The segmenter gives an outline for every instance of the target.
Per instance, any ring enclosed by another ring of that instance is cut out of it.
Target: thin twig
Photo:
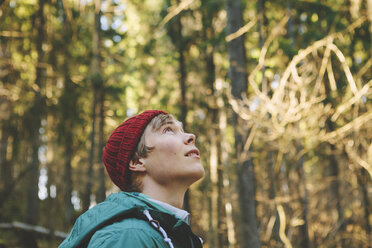
[[[231,34],[230,34],[225,38],[226,42],[229,42],[241,36],[246,33],[256,24],[257,20],[257,18],[255,18],[249,22],[245,25],[235,32]]]
[[[157,31],[159,30],[167,23],[173,18],[179,14],[182,11],[188,8],[194,1],[195,0],[183,0],[179,5],[170,7],[168,8],[169,12],[168,13],[160,23],[158,26]]]
[[[280,221],[279,234],[280,237],[286,248],[292,248],[292,245],[290,241],[286,235],[285,233],[286,225],[286,217],[284,209],[282,205],[281,204],[277,204],[277,209]]]

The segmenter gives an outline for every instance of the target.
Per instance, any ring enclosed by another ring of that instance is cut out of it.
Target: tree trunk
[[[0,97],[0,108],[2,111],[0,117],[1,138],[0,141],[0,201],[4,200],[3,196],[11,190],[10,187],[12,183],[12,171],[10,166],[11,164],[7,156],[9,142],[11,123],[12,103],[8,96],[4,95]],[[7,43],[5,39],[3,41],[0,37],[0,57],[7,59],[11,58],[7,48]],[[13,68],[10,66],[3,66],[6,68],[0,68],[0,71],[4,71],[8,70],[8,75],[1,78],[4,86],[9,83],[11,85],[11,78],[9,75]]]
[[[47,186],[46,184],[48,196],[46,200],[46,203],[49,208],[49,210],[47,214],[46,215],[48,219],[47,224],[46,222],[47,227],[50,231],[48,238],[50,242],[50,244],[53,244],[56,240],[54,233],[54,232],[56,228],[56,218],[53,218],[57,215],[56,202],[55,196],[52,197],[51,189],[53,185],[54,188],[55,186],[55,172],[53,166],[55,160],[54,159],[54,154],[56,147],[54,140],[50,138],[50,136],[49,135],[48,140],[46,145],[47,147],[47,156],[46,154],[47,162],[46,160],[48,170],[47,175],[48,175]],[[53,118],[50,117],[52,116],[48,116],[47,119],[47,123],[46,125],[50,127],[53,125]]]
[[[299,179],[301,183],[300,188],[302,203],[303,210],[302,213],[302,219],[304,220],[304,224],[300,227],[300,231],[302,235],[300,246],[306,248],[310,248],[311,246],[310,240],[309,238],[308,221],[308,217],[307,219],[308,213],[308,196],[306,186],[306,179],[303,166],[304,166],[304,161],[303,154],[300,158],[300,163],[298,169]],[[303,149],[301,144],[299,152]]]
[[[371,15],[372,11],[372,1],[368,0],[370,1],[367,1],[367,13],[370,13],[368,14],[369,24],[369,28],[370,40],[372,40],[372,13]],[[370,55],[368,56],[372,57],[372,49],[368,49],[371,51],[369,51]]]
[[[341,248],[345,248],[344,240],[342,235],[345,230],[345,227],[342,207],[341,203],[341,199],[342,199],[340,191],[339,174],[339,167],[337,159],[335,154],[337,150],[334,144],[329,144],[331,153],[329,156],[329,175],[332,179],[330,187],[330,190],[333,196],[329,199],[334,199],[335,201],[335,207],[338,215],[338,219],[336,225],[340,227],[338,227],[338,232],[336,233],[340,233],[339,238],[338,236],[339,243],[338,243]],[[331,132],[335,130],[333,123],[328,119],[326,122],[326,125],[329,132]]]
[[[210,131],[210,168],[209,174],[210,184],[210,188],[211,194],[210,192],[209,208],[210,206],[209,215],[210,222],[209,229],[209,234],[208,232],[210,246],[213,247],[219,248],[220,246],[218,242],[218,227],[217,223],[219,218],[217,210],[217,200],[218,196],[217,187],[217,168],[218,164],[217,151],[217,144],[215,130]]]
[[[64,92],[60,100],[61,104],[63,120],[61,124],[62,126],[62,139],[64,143],[64,176],[63,174],[64,182],[64,205],[65,210],[64,215],[64,225],[69,226],[73,221],[73,217],[74,211],[72,203],[73,184],[72,175],[72,165],[71,165],[73,154],[73,139],[74,113],[71,111],[76,107],[75,105],[77,101],[74,92],[73,83],[70,78],[68,65],[66,62],[62,67],[65,79],[64,77],[65,85]],[[68,51],[66,51],[66,56],[68,56]]]
[[[228,246],[227,226],[226,219],[226,211],[224,201],[225,203],[224,194],[224,187],[223,183],[224,179],[224,173],[222,163],[222,146],[221,148],[222,140],[220,131],[217,127],[217,145],[218,143],[217,150],[218,159],[217,174],[217,210],[218,216],[217,220],[218,240],[219,247],[224,247]],[[216,117],[216,125],[218,125],[218,120]]]
[[[368,185],[368,181],[369,177],[364,168],[362,168],[357,172],[358,184],[359,187],[361,192],[362,198],[363,208],[364,212],[365,226],[365,230],[368,237],[371,237],[371,225],[369,215],[370,217],[370,209],[369,211],[370,202],[368,197],[368,193],[367,189]]]
[[[262,49],[264,45],[266,37],[265,30],[266,25],[267,27],[267,19],[265,15],[265,0],[258,0],[257,4],[258,23],[259,41],[259,45],[260,49]],[[267,78],[265,76],[265,65],[263,65],[261,69],[262,77],[261,87],[264,94],[267,94],[268,92]]]
[[[287,12],[290,17],[289,18],[287,25],[287,36],[289,37],[290,41],[290,46],[293,48],[295,44],[294,41],[295,41],[294,37],[293,26],[292,7],[291,1],[288,1],[287,6]]]
[[[211,220],[210,247],[225,247],[228,243],[226,225],[226,214],[224,205],[223,176],[223,172],[221,162],[221,136],[218,127],[218,109],[211,109],[212,114],[211,121],[213,127],[211,128],[210,137],[211,141],[210,146],[210,174],[211,192],[212,190],[211,199],[211,214],[210,216]]]
[[[186,130],[187,103],[186,96],[186,79],[187,75],[186,74],[185,59],[184,55],[185,47],[184,40],[182,34],[182,28],[183,30],[181,19],[182,16],[181,13],[177,16],[177,40],[178,42],[177,46],[178,52],[179,58],[178,56],[179,66],[179,82],[181,93],[181,98],[180,102],[181,106],[181,113],[180,120],[183,124]],[[180,0],[177,0],[177,4],[180,4]]]
[[[96,118],[97,92],[95,88],[93,91],[93,96],[91,121],[92,121],[91,124],[90,145],[89,162],[87,171],[86,176],[86,184],[85,191],[83,196],[82,203],[83,210],[84,212],[89,209],[90,205],[92,191],[93,175],[93,168],[95,159],[95,151],[94,153],[95,147],[95,124]]]
[[[339,166],[336,155],[337,149],[334,144],[329,144],[330,148],[330,153],[328,156],[329,165],[328,170],[328,174],[332,179],[330,186],[330,191],[332,195],[331,199],[335,200],[335,207],[332,202],[331,203],[332,208],[336,207],[338,217],[337,223],[335,223],[337,231],[338,237],[338,247],[345,248],[345,241],[343,237],[343,233],[345,230],[345,226],[342,206],[341,201],[342,197],[341,196],[340,188],[339,171]],[[337,106],[336,102],[335,104],[336,99],[333,99],[330,90],[330,85],[325,84],[325,89],[327,98],[326,100],[331,103],[332,106]],[[325,123],[325,125],[327,132],[332,132],[336,129],[333,123],[329,117]]]
[[[178,52],[179,75],[180,97],[180,105],[181,107],[180,120],[183,124],[184,129],[187,130],[187,124],[186,120],[188,109],[187,110],[186,89],[186,76],[187,78],[185,63],[185,59],[184,55],[185,49],[184,39],[182,33],[182,29],[183,29],[181,20],[182,12],[177,15],[176,20],[176,31],[177,29],[176,45]],[[184,199],[184,204],[183,208],[189,212],[191,211],[189,199],[189,190],[187,190]],[[180,0],[177,0],[177,4],[180,4]]]
[[[94,20],[93,41],[93,52],[92,50],[93,56],[91,68],[91,75],[93,91],[92,116],[92,127],[90,140],[91,144],[90,149],[89,162],[87,174],[87,179],[86,188],[84,193],[83,204],[83,211],[88,210],[90,205],[90,198],[92,194],[93,178],[93,173],[95,158],[95,129],[96,115],[97,99],[97,95],[98,89],[102,87],[101,61],[100,52],[100,2],[96,0]]]
[[[65,61],[61,66],[64,77],[64,91],[60,101],[60,106],[63,117],[61,123],[61,138],[64,142],[63,146],[64,152],[64,173],[63,177],[64,181],[64,187],[63,191],[64,197],[64,216],[63,220],[65,226],[70,226],[73,221],[74,212],[74,208],[72,204],[73,189],[72,170],[73,147],[74,145],[73,138],[74,140],[74,109],[76,109],[77,97],[71,77],[70,72],[69,63],[71,60],[71,54],[68,48],[68,45],[65,45],[62,52],[65,57]],[[68,19],[65,10],[64,2],[61,2],[61,10],[63,14],[63,39],[66,44],[71,44],[72,31],[71,24]]]
[[[44,8],[45,0],[39,0],[38,3],[39,8],[36,14],[35,29],[37,31],[36,38],[37,61],[36,68],[36,72],[35,85],[37,85],[37,89],[35,91],[34,103],[30,110],[30,121],[29,125],[31,146],[30,170],[28,179],[27,196],[26,219],[26,223],[35,225],[38,224],[39,216],[38,182],[39,176],[39,149],[41,144],[39,131],[41,124],[42,113],[44,106],[42,94],[43,85],[42,81],[43,79],[44,69],[40,65],[43,61],[44,53],[42,47],[44,39],[44,27],[45,23],[44,14]]]
[[[276,194],[275,189],[276,185],[275,184],[276,178],[274,170],[273,151],[272,149],[268,148],[268,174],[270,183],[269,192],[269,199],[273,200],[274,204],[270,204],[270,208],[275,215],[275,221],[273,227],[272,234],[276,244],[283,244],[280,238],[279,231],[280,221],[275,200]],[[265,43],[266,35],[265,28],[267,25],[267,20],[265,14],[265,0],[258,0],[257,5],[258,24],[259,42],[259,47],[261,51]],[[268,95],[269,91],[268,87],[267,80],[265,73],[266,69],[264,64],[261,69],[262,76],[261,89],[264,95]],[[267,113],[267,119],[269,116]]]
[[[29,116],[29,128],[31,152],[30,162],[29,165],[30,169],[27,180],[27,197],[25,219],[26,223],[34,225],[38,224],[39,218],[39,204],[38,191],[39,169],[39,149],[41,145],[40,135],[39,131],[41,126],[41,122],[44,106],[44,101],[42,95],[43,84],[42,80],[44,80],[44,70],[40,65],[43,61],[44,53],[42,47],[44,40],[44,27],[45,23],[44,14],[44,8],[45,0],[38,0],[38,6],[39,8],[36,13],[35,25],[36,37],[36,46],[37,56],[36,71],[35,84],[37,87],[34,91],[34,100],[33,105],[30,109]],[[21,244],[25,247],[38,247],[36,239],[32,233],[25,232],[23,236],[22,240],[27,240],[27,244]]]
[[[228,245],[226,225],[225,210],[223,202],[223,172],[221,162],[221,137],[218,122],[219,110],[217,104],[217,93],[215,89],[215,80],[214,46],[211,41],[214,37],[214,30],[212,26],[214,16],[218,10],[218,5],[212,1],[202,1],[201,11],[202,9],[202,26],[203,40],[206,44],[203,50],[203,58],[205,62],[205,81],[210,92],[210,101],[208,101],[208,117],[211,126],[209,136],[211,141],[210,146],[210,172],[209,172],[211,188],[210,211],[211,226],[209,234],[209,242],[211,247],[225,247]]]
[[[225,201],[226,224],[227,238],[227,244],[222,247],[229,247],[234,248],[236,245],[236,234],[234,222],[233,217],[233,210],[232,195],[233,193],[231,189],[229,177],[229,173],[231,170],[230,160],[228,156],[228,143],[226,139],[226,135],[227,117],[225,112],[221,110],[219,120],[219,127],[221,138],[221,163],[226,173],[222,173],[224,190],[223,194]],[[223,92],[219,92],[218,99],[217,103],[220,108],[224,107],[223,104],[223,100],[221,94]]]
[[[10,128],[10,118],[9,114],[5,114],[6,118],[2,118],[1,128],[0,151],[0,175],[1,180],[0,185],[0,200],[2,200],[3,193],[7,192],[11,190],[10,188],[12,181],[12,173],[10,165],[10,162],[7,157],[7,152],[9,144]],[[3,99],[4,100],[0,99],[0,106],[10,112],[10,108],[11,102],[6,98],[8,97],[2,97]]]
[[[20,172],[16,178],[14,178],[13,167],[14,164],[17,160],[19,156],[20,145],[21,141],[18,131],[15,128],[7,130],[10,132],[8,136],[12,137],[12,142],[11,144],[7,143],[7,147],[10,146],[11,151],[10,160],[6,159],[6,167],[7,167],[3,173],[4,173],[4,178],[8,173],[8,178],[4,179],[3,183],[4,187],[2,191],[0,191],[0,209],[2,208],[8,199],[8,198],[12,196],[16,186],[19,181],[26,177],[29,171],[29,167],[25,168]],[[4,213],[0,212],[0,219],[1,219]]]
[[[73,188],[72,173],[72,168],[71,164],[72,156],[72,139],[71,135],[67,135],[66,137],[65,144],[64,148],[65,152],[64,177],[65,188],[64,193],[64,205],[65,203],[64,210],[65,208],[64,217],[64,226],[68,226],[72,223],[73,219],[73,206],[71,201]],[[66,125],[67,125],[71,122],[67,121],[66,121]]]
[[[254,248],[261,247],[256,216],[255,195],[255,187],[253,163],[249,157],[249,151],[243,151],[244,144],[247,137],[248,130],[244,130],[244,121],[235,113],[233,113],[233,126],[235,126],[235,149],[237,161],[237,166],[240,208],[240,215],[241,225],[240,230],[241,234],[241,246],[244,248]],[[231,82],[231,88],[232,96],[241,100],[243,94],[247,92],[247,84],[246,61],[244,42],[244,35],[228,42],[227,47],[229,58],[229,75]],[[242,27],[243,20],[242,22],[241,2],[236,0],[226,0],[227,16],[227,35],[234,33]],[[249,159],[242,159],[243,157],[248,158]]]
[[[102,202],[106,198],[105,177],[105,170],[102,164],[102,160],[104,145],[104,125],[105,121],[104,112],[104,107],[105,91],[104,82],[102,76],[98,78],[101,79],[98,86],[99,88],[99,120],[100,120],[99,124],[98,157],[99,168],[98,177],[99,184],[97,194],[97,200],[96,198],[97,203]],[[95,7],[95,12],[94,39],[94,45],[96,61],[94,65],[95,69],[101,74],[102,70],[101,65],[101,58],[100,54],[101,46],[100,48],[101,32],[101,26],[100,22],[101,14],[100,10],[101,8],[98,2]]]
[[[99,130],[98,151],[98,156],[99,172],[98,177],[99,185],[98,190],[96,195],[96,199],[97,203],[104,201],[106,197],[105,178],[105,172],[104,167],[102,164],[102,160],[104,145],[104,123],[105,119],[104,114],[104,89],[103,85],[102,85],[99,92]]]
[[[300,242],[301,247],[308,248],[312,247],[312,245],[309,236],[308,213],[308,194],[306,186],[306,178],[304,170],[304,154],[300,158],[300,162],[298,168],[298,172],[300,184],[299,185],[299,189],[303,211],[302,212],[302,219],[304,220],[304,224],[300,228],[300,233],[302,234],[302,238]],[[294,50],[295,42],[293,27],[292,6],[291,1],[287,1],[287,12],[290,17],[287,24],[287,35],[290,40],[290,45]],[[298,152],[302,152],[303,148],[301,139],[298,146],[299,147]]]
[[[275,221],[274,223],[272,233],[274,241],[275,239],[275,244],[283,244],[280,238],[279,231],[280,224],[280,220],[279,215],[277,209],[277,204],[275,203],[276,193],[275,189],[276,183],[276,178],[274,170],[273,151],[269,149],[268,154],[268,168],[269,188],[269,198],[274,203],[270,205],[270,207],[271,211],[275,213]]]

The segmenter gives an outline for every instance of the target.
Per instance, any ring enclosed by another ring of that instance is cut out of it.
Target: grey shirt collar
[[[180,209],[169,204],[149,197],[148,199],[153,202],[159,205],[173,214],[178,218],[184,221],[188,224],[190,224],[190,214],[186,211],[182,209]]]

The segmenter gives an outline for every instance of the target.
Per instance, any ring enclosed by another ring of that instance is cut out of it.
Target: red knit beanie
[[[127,178],[128,174],[128,169],[129,163],[133,156],[140,139],[148,123],[156,116],[160,114],[167,114],[166,112],[157,110],[148,110],[138,115],[131,117],[116,128],[107,141],[103,155],[103,161],[107,171],[111,179],[121,190],[125,191],[128,182]]]

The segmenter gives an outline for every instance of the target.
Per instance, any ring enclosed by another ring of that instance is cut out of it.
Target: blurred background
[[[0,247],[57,247],[69,231],[78,216],[117,190],[106,175],[101,159],[103,148],[110,133],[125,119],[146,109],[161,109],[173,114],[184,123],[186,131],[195,133],[206,172],[205,178],[192,186],[185,200],[185,208],[192,213],[191,225],[195,233],[202,237],[207,248],[309,247],[371,247],[372,199],[372,48],[372,0],[254,0],[0,0]]]

